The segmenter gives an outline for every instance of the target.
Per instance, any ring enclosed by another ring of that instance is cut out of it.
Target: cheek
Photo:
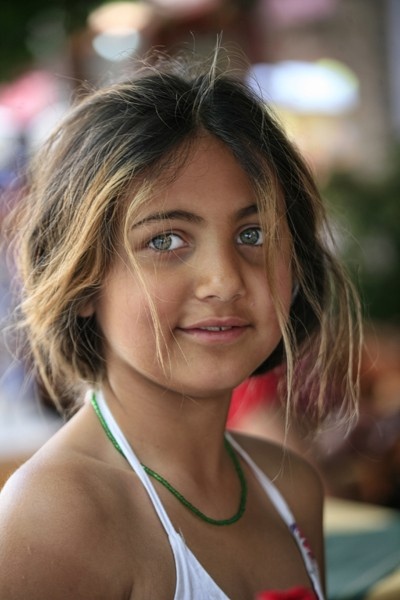
[[[155,328],[159,327],[164,336],[174,327],[177,313],[183,302],[184,295],[182,282],[171,277],[159,277],[150,278],[144,278],[144,288],[141,283],[133,282],[120,292],[120,300],[114,314],[114,318],[118,320],[121,334],[126,340],[129,336],[131,343],[137,343],[137,339],[147,340],[147,344],[151,339],[156,340],[156,333]]]
[[[119,336],[126,337],[140,320],[140,314],[144,312],[144,305],[142,296],[138,285],[131,276],[127,275],[121,269],[117,270],[105,281],[102,291],[97,299],[95,309],[96,317],[103,334],[109,342]]]
[[[188,280],[187,271],[181,270],[175,273],[167,270],[163,273],[161,269],[152,276],[144,279],[144,283],[147,294],[142,290],[141,297],[141,307],[148,310],[152,303],[158,315],[167,315],[171,312],[178,309],[187,298],[190,291],[190,283]]]

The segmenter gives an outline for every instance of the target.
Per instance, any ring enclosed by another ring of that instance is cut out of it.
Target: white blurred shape
[[[313,63],[290,61],[285,61],[275,64],[258,63],[252,66],[249,73],[249,82],[262,97],[267,101],[301,113],[340,114],[354,109],[359,101],[358,80],[351,70],[341,63],[330,60],[323,60]]]
[[[31,122],[26,129],[26,139],[29,150],[33,150],[45,140],[60,121],[69,107],[68,103],[57,102],[39,113]]]
[[[131,29],[127,29],[123,31],[119,29],[114,31],[110,30],[100,33],[94,37],[92,44],[94,49],[98,55],[107,60],[112,61],[120,61],[126,59],[128,55],[135,53],[140,44],[141,37],[138,31]]]
[[[5,169],[12,159],[18,146],[18,140],[20,133],[20,129],[13,115],[13,111],[9,108],[0,105],[0,169]]]

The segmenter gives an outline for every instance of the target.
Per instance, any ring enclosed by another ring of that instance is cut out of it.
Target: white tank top
[[[176,586],[174,600],[230,600],[227,596],[215,582],[186,545],[182,537],[174,528],[152,483],[125,437],[107,405],[103,396],[100,392],[96,392],[96,399],[103,417],[108,427],[121,449],[125,457],[142,483],[167,534],[174,557],[176,572]],[[287,526],[295,541],[302,556],[314,590],[318,600],[324,600],[317,564],[305,539],[302,535],[286,502],[276,487],[232,437],[227,431],[226,436],[232,446],[240,455],[253,471],[257,479]]]

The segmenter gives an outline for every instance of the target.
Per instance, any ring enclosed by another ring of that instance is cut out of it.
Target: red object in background
[[[4,84],[0,86],[0,106],[3,106],[10,110],[17,124],[22,128],[26,127],[38,114],[56,102],[58,98],[58,93],[56,81],[52,74],[46,71],[38,70],[34,70],[25,73],[14,81],[8,84]]]
[[[316,600],[316,596],[314,592],[308,588],[300,587],[296,587],[288,590],[275,590],[260,592],[256,594],[255,600]]]
[[[165,13],[176,18],[187,17],[191,18],[200,17],[213,12],[221,7],[223,3],[222,0],[151,0],[152,4]]]
[[[228,416],[227,428],[234,427],[239,424],[243,417],[254,410],[259,406],[263,404],[271,404],[275,402],[277,395],[277,388],[281,376],[277,369],[262,375],[249,378],[234,390]]]
[[[339,0],[302,0],[301,2],[298,0],[262,0],[261,5],[274,26],[287,27],[304,23],[316,21],[330,18],[334,13]]]

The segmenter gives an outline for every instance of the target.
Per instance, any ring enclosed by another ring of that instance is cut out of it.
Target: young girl
[[[252,600],[269,589],[294,598],[324,598],[322,518],[323,488],[315,472],[303,459],[267,441],[224,431],[232,390],[250,376],[256,376],[279,364],[285,365],[288,408],[306,389],[309,412],[316,418],[326,416],[325,392],[337,389],[344,412],[353,412],[355,399],[350,288],[330,252],[325,236],[323,208],[310,172],[261,100],[238,79],[212,64],[207,70],[168,60],[85,97],[71,111],[33,162],[18,222],[21,233],[18,259],[23,283],[22,315],[41,387],[69,419],[59,432],[11,477],[0,495],[0,597],[9,600],[153,600]]]

